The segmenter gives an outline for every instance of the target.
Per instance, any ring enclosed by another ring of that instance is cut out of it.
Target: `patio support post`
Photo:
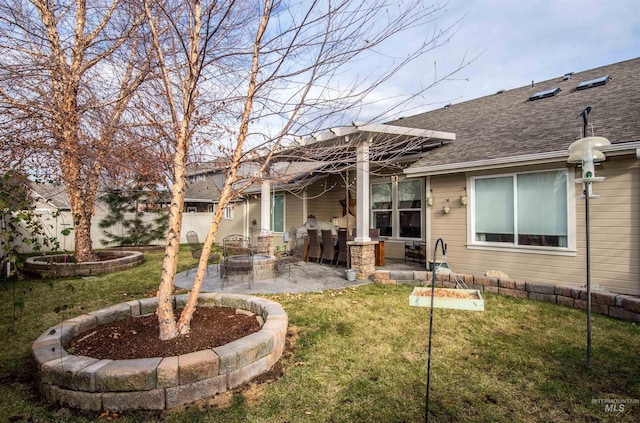
[[[261,189],[261,228],[271,231],[271,188],[270,181],[266,177],[262,180]]]
[[[356,148],[357,160],[357,202],[356,225],[357,229],[356,233],[355,242],[370,242],[369,231],[370,224],[369,215],[370,208],[369,189],[369,148],[371,140],[359,140]]]
[[[357,161],[356,166],[356,174],[357,178],[356,185],[357,190],[356,235],[354,241],[349,242],[350,248],[351,267],[356,270],[356,278],[359,280],[369,279],[375,272],[375,246],[378,242],[372,241],[369,235],[370,222],[369,215],[370,211],[369,188],[369,147],[371,142],[371,138],[364,140],[359,140],[356,149]]]

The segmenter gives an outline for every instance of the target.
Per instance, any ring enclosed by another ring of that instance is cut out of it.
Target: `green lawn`
[[[592,402],[597,399],[640,400],[640,326],[593,314],[593,370],[585,369],[585,312],[560,306],[486,294],[484,313],[436,309],[434,316],[430,409],[430,421],[510,422],[639,421],[640,404],[625,404],[623,412],[605,411],[605,405]],[[147,422],[424,422],[429,309],[408,306],[410,287],[370,286],[322,293],[269,296],[283,305],[289,316],[293,347],[284,357],[284,376],[278,380],[220,396],[215,401],[164,413],[135,412],[101,417],[99,421]],[[4,346],[0,351],[0,421],[49,422],[94,422],[101,416],[58,408],[41,401],[34,384],[30,347],[33,340],[62,319],[131,299],[155,295],[160,274],[162,253],[148,254],[144,265],[126,272],[88,279],[6,282],[0,286],[3,305],[1,319]],[[24,303],[21,318],[12,324],[15,303]],[[181,270],[193,262],[186,248],[181,255]]]

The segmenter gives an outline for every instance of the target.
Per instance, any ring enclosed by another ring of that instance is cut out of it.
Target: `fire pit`
[[[267,280],[275,278],[275,269],[276,257],[268,255],[254,254],[253,256],[245,255],[230,256],[225,259],[229,266],[225,273],[225,277],[230,281],[240,282],[250,280],[252,275],[254,280]]]

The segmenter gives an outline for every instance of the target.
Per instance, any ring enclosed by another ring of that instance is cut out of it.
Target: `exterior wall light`
[[[463,192],[460,198],[460,203],[462,206],[466,206],[468,201],[468,198],[466,194],[466,187],[464,187],[462,188]]]
[[[445,204],[443,208],[443,213],[445,214],[449,214],[450,211],[449,200],[450,199],[446,199],[445,202]]]
[[[434,200],[433,197],[427,197],[427,204],[429,207],[433,205],[434,204]]]

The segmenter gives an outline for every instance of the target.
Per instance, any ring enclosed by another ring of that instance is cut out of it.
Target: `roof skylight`
[[[556,87],[556,88],[538,92],[534,94],[529,97],[529,101],[532,101],[541,99],[554,96],[559,92],[560,92],[560,88]]]
[[[582,82],[576,87],[576,90],[582,90],[598,86],[605,85],[609,80],[610,79],[609,75],[605,75],[605,76],[597,78]]]

